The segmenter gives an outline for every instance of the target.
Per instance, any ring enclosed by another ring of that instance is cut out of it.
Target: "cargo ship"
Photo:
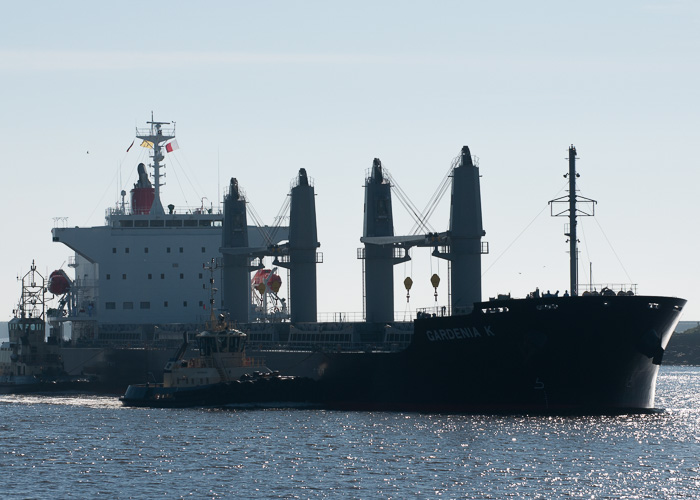
[[[505,295],[482,302],[480,286],[480,257],[481,215],[479,203],[479,175],[465,146],[459,165],[453,170],[451,225],[450,232],[435,237],[445,240],[452,273],[451,311],[423,311],[415,320],[411,343],[400,353],[328,353],[322,379],[328,387],[326,403],[332,408],[476,412],[613,413],[654,411],[656,380],[665,349],[687,301],[681,298],[635,295],[633,285],[615,290],[609,287],[581,289],[578,282],[577,219],[583,215],[594,215],[596,201],[577,195],[576,149],[572,145],[569,149],[569,195],[550,201],[552,215],[568,217],[568,239],[570,247],[570,288],[563,295],[535,292],[518,299]],[[364,238],[375,243],[392,244],[391,238]]]
[[[376,158],[365,183],[364,247],[358,251],[364,270],[364,322],[317,322],[315,266],[319,261],[313,185],[303,168],[291,188],[288,241],[255,247],[247,239],[246,202],[234,178],[224,201],[222,243],[223,307],[244,331],[252,348],[265,356],[267,366],[287,376],[314,380],[313,398],[328,407],[341,409],[482,412],[609,413],[654,411],[655,383],[662,357],[686,302],[680,298],[636,295],[635,286],[586,288],[577,283],[577,217],[594,214],[595,201],[577,195],[576,148],[569,147],[569,195],[551,201],[552,214],[569,218],[570,287],[564,295],[534,292],[524,299],[502,295],[484,302],[481,296],[481,255],[488,252],[482,227],[478,163],[465,145],[450,170],[452,192],[449,230],[404,236],[394,236],[391,200],[391,179]],[[393,321],[393,265],[410,259],[409,249],[415,246],[433,248],[432,255],[449,261],[450,306],[421,310],[413,322],[404,323]],[[250,306],[251,290],[259,291],[258,303],[263,311],[268,292],[279,306],[275,291],[266,291],[273,271],[256,274],[250,286],[250,274],[263,256],[274,256],[273,265],[289,269],[290,300],[272,316],[255,316]]]
[[[422,411],[534,413],[617,413],[654,411],[656,379],[664,351],[685,301],[671,297],[599,295],[497,300],[475,304],[475,309],[468,315],[416,318],[413,342],[401,353],[329,353],[323,380],[333,389],[328,391],[327,405],[332,408],[362,410],[413,410]]]

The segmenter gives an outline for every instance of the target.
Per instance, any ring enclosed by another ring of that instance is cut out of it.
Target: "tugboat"
[[[82,389],[90,389],[89,381],[81,377],[69,377],[65,372],[59,350],[61,340],[54,329],[46,339],[45,303],[46,279],[37,271],[33,260],[30,270],[21,278],[22,292],[18,306],[13,312],[15,317],[8,323],[9,339],[0,346],[0,393],[16,393]]]
[[[198,347],[198,356],[185,360],[189,342],[185,333],[182,345],[173,358],[164,366],[163,383],[150,383],[130,385],[120,400],[125,406],[144,407],[184,407],[266,403],[277,401],[305,401],[311,393],[308,389],[313,382],[291,377],[285,377],[267,368],[261,360],[246,356],[245,349],[247,334],[229,326],[224,313],[215,318],[213,276],[215,265],[213,261],[207,268],[211,274],[210,318],[206,330],[196,335],[195,340]]]
[[[151,383],[130,385],[120,399],[125,406],[168,407],[181,407],[221,405],[239,401],[237,396],[244,381],[260,379],[272,378],[272,372],[256,359],[247,357],[245,353],[246,333],[227,327],[222,314],[214,329],[200,333],[195,337],[199,350],[199,356],[183,359],[189,343],[186,338],[176,356],[165,364],[162,383]]]

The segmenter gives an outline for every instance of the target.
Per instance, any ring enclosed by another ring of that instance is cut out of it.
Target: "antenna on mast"
[[[136,137],[143,140],[142,146],[145,146],[153,150],[151,156],[153,163],[155,196],[151,208],[150,213],[156,215],[165,215],[160,196],[160,188],[163,184],[160,181],[161,175],[160,168],[166,166],[161,164],[164,158],[162,148],[164,144],[175,138],[175,122],[158,122],[154,121],[152,112],[151,121],[147,122],[151,127],[147,129],[136,129]],[[172,128],[163,128],[164,125],[172,125]]]
[[[576,179],[581,175],[576,172],[576,149],[572,144],[569,149],[569,154],[568,158],[569,166],[569,172],[563,176],[569,178],[569,194],[565,196],[549,201],[551,209],[551,216],[555,217],[562,216],[569,216],[568,231],[564,232],[568,238],[570,257],[570,284],[571,296],[578,296],[578,283],[577,216],[594,216],[596,201],[576,194]],[[566,208],[557,209],[561,204],[565,204]]]

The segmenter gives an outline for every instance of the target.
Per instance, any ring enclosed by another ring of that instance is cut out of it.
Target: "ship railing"
[[[167,126],[171,124],[162,123],[166,126],[161,126],[160,130],[161,134],[160,135],[169,139],[163,139],[163,142],[175,137],[175,128],[174,121],[172,126]],[[136,136],[152,136],[154,131],[153,127],[146,128],[142,128],[136,127]]]
[[[182,340],[178,341],[172,340],[160,340],[118,339],[89,339],[82,337],[80,339],[69,341],[64,341],[62,345],[65,347],[72,347],[111,348],[144,349],[153,349],[158,350],[169,349],[173,349],[178,347],[182,344]]]
[[[626,294],[637,295],[637,284],[631,283],[598,283],[592,284],[578,284],[578,294],[581,295],[585,292],[590,292],[594,294],[599,294],[604,293],[607,291],[612,292],[616,295],[621,295]]]
[[[364,323],[366,320],[364,313],[360,312],[325,312],[317,314],[317,322],[312,324],[351,323]],[[409,322],[415,319],[415,311],[393,311],[393,322]],[[259,325],[263,325],[279,323],[281,321],[258,321],[263,317],[255,319],[254,324]],[[282,322],[288,322],[288,318],[284,318]],[[416,312],[419,311],[424,309],[417,309]]]
[[[258,368],[262,368],[266,367],[264,358],[250,357],[246,357],[245,360],[245,366],[250,367]]]
[[[454,308],[454,312],[451,307],[445,306],[432,306],[434,307],[416,308],[416,317],[438,317],[449,316],[453,313],[462,315],[465,314],[469,314],[473,310],[473,306],[466,307],[462,307]]]
[[[299,176],[297,176],[290,181],[290,190],[300,185],[300,181]],[[308,185],[313,188],[314,186],[314,178],[311,177],[307,175],[307,177]]]
[[[221,215],[223,211],[219,208],[212,205],[208,206],[173,206],[171,212],[169,206],[164,207],[166,211],[165,218],[169,215]],[[127,206],[108,207],[106,210],[106,216],[135,215],[151,215],[148,213],[143,213],[139,211],[134,211],[131,206],[125,205]]]
[[[363,321],[363,316],[361,312],[330,312],[326,313],[317,313],[317,321],[320,323],[343,323],[347,322],[351,323],[354,322]]]
[[[186,362],[189,368],[214,368],[218,370],[221,366],[221,362],[215,358],[209,358],[211,357],[203,358],[199,357],[190,359]],[[251,357],[247,356],[242,360],[243,366],[254,368],[264,368],[265,366],[264,358]]]
[[[249,344],[247,349],[254,352],[261,351],[286,351],[290,350],[297,351],[322,352],[391,352],[400,351],[408,347],[411,341],[404,341],[377,343],[335,342],[297,341],[282,342],[278,341],[256,341]]]
[[[95,288],[97,285],[97,280],[93,279],[86,279],[84,278],[80,279],[81,278],[74,280],[73,284],[73,288],[86,289],[91,288]]]
[[[367,321],[363,312],[329,312],[327,313],[317,313],[317,323],[359,323]],[[415,312],[409,311],[393,311],[393,322],[411,322],[415,317]]]

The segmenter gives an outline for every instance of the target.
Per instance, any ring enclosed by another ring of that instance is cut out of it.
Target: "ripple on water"
[[[81,498],[88,496],[181,497],[319,498],[344,496],[358,498],[552,498],[697,498],[700,494],[700,476],[697,453],[700,442],[700,368],[663,368],[659,377],[657,402],[668,410],[662,414],[603,417],[472,416],[373,412],[361,413],[312,410],[159,410],[122,408],[115,398],[78,395],[62,396],[0,396],[0,469],[5,476],[4,497]]]

